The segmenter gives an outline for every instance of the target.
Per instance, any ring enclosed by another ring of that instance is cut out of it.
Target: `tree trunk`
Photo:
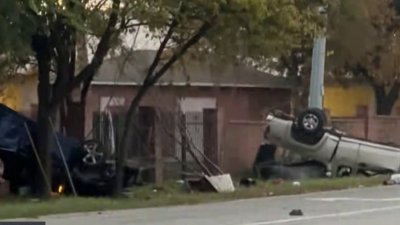
[[[37,120],[39,129],[38,134],[37,149],[40,162],[36,162],[38,163],[35,180],[35,191],[38,196],[44,198],[50,197],[51,187],[51,161],[49,149],[50,149],[51,131],[49,121],[51,114],[49,106],[51,88],[50,85],[50,69],[51,57],[49,51],[49,45],[47,37],[43,35],[38,35],[33,39],[32,46],[35,51],[38,64],[38,80],[39,82],[37,91],[38,93],[38,113]]]
[[[63,131],[66,136],[73,137],[79,139],[80,141],[84,141],[85,135],[85,124],[82,122],[85,121],[85,108],[86,102],[73,102],[69,100],[66,100],[62,105],[62,107],[60,107],[61,115],[61,119]]]
[[[392,114],[393,108],[399,97],[400,85],[400,83],[396,82],[391,86],[389,91],[387,93],[384,85],[374,85],[374,91],[376,103],[376,111],[377,115],[390,115]]]
[[[142,85],[135,97],[132,101],[128,110],[126,118],[125,125],[123,129],[123,132],[120,143],[117,148],[116,167],[116,174],[114,190],[114,195],[117,196],[121,194],[123,190],[124,169],[125,163],[126,154],[128,150],[130,141],[133,136],[133,130],[135,119],[136,113],[139,106],[140,102],[147,92],[151,85]]]
[[[67,96],[67,97],[63,102],[62,106],[60,110],[61,114],[61,126],[65,135],[76,138],[84,142],[85,134],[84,123],[81,122],[85,120],[85,114],[86,98],[88,89],[84,87],[81,91],[81,97],[80,101],[74,101],[71,96]],[[69,70],[68,75],[73,77],[71,79],[72,81],[75,71],[81,71],[89,64],[87,48],[87,43],[86,39],[85,34],[79,33],[74,33],[75,37],[75,41],[74,43],[75,49],[71,53],[70,58],[71,59],[67,61]]]
[[[36,172],[36,184],[35,190],[38,196],[44,198],[48,198],[50,195],[51,189],[50,191],[51,185],[51,159],[50,155],[51,141],[51,128],[49,124],[49,118],[51,118],[50,111],[48,107],[42,102],[44,101],[39,100],[38,114],[38,118],[37,118],[39,130],[38,131],[38,139],[37,148],[40,161],[41,161],[42,167],[39,165]],[[41,92],[41,90],[38,91]]]

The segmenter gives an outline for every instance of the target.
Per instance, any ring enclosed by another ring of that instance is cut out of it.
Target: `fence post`
[[[364,124],[365,128],[365,139],[369,139],[369,110],[366,110],[364,121],[365,125]]]
[[[182,180],[186,180],[187,164],[187,156],[188,146],[188,142],[186,138],[186,134],[182,134],[182,132],[186,132],[186,119],[185,115],[181,115],[183,116],[179,116],[180,121],[177,123],[182,125],[183,131],[180,130],[181,140],[181,160],[182,164],[181,168],[182,172]]]
[[[163,183],[163,172],[164,168],[163,161],[163,156],[161,144],[160,131],[159,125],[156,123],[155,122],[154,127],[155,149],[154,148],[155,154],[155,179],[156,185],[160,187]]]

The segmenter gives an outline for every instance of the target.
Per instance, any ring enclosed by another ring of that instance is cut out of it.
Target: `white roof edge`
[[[182,82],[160,82],[155,85],[156,86],[171,86],[169,85],[178,86],[186,86],[207,87],[231,87],[252,88],[275,88],[270,85],[254,84],[241,84],[227,83],[223,83],[215,84],[217,83],[197,82],[192,82],[188,83]],[[104,86],[112,85],[121,86],[137,86],[141,85],[140,83],[136,82],[123,82],[115,81],[117,82],[109,81],[92,81],[91,85]],[[290,85],[286,86],[277,86],[276,88],[289,89],[290,89]]]

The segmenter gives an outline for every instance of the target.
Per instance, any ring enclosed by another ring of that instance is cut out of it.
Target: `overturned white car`
[[[358,173],[369,175],[384,173],[394,173],[400,171],[400,147],[396,147],[351,137],[335,130],[327,127],[327,119],[325,114],[322,110],[316,109],[308,109],[299,114],[296,119],[278,112],[270,113],[267,118],[267,126],[265,130],[265,137],[269,142],[298,154],[304,157],[318,161],[326,165],[327,169],[332,176],[337,176],[341,170],[346,169],[350,171],[354,175]]]

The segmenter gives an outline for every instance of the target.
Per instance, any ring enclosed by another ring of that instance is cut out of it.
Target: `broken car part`
[[[303,210],[297,209],[292,210],[289,214],[291,216],[303,216],[304,215],[302,211]]]

